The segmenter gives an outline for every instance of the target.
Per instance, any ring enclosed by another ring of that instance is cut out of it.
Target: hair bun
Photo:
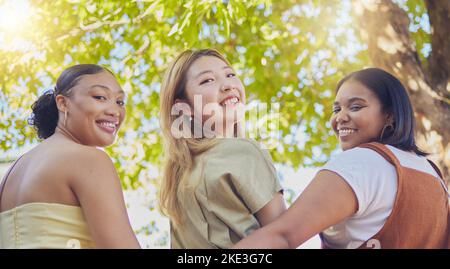
[[[45,139],[54,134],[57,125],[58,119],[58,110],[56,104],[55,98],[55,94],[53,90],[46,90],[31,107],[33,112],[31,117],[28,122],[37,130],[38,138]]]

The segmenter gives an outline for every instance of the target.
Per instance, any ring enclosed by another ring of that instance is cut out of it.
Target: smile
[[[339,137],[343,137],[348,136],[354,133],[355,132],[357,131],[354,129],[346,128],[342,128],[344,129],[338,129],[338,135]]]
[[[100,121],[96,121],[97,127],[98,125],[100,129],[108,133],[113,134],[117,131],[119,123],[117,122],[113,122],[102,120],[98,120]]]
[[[227,98],[221,102],[220,103],[221,106],[232,105],[237,105],[235,104],[239,103],[239,98],[234,96]]]

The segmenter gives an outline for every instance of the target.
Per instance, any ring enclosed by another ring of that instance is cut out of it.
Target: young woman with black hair
[[[417,147],[414,137],[414,117],[412,107],[406,91],[398,79],[381,69],[369,68],[352,73],[340,81],[337,88],[331,123],[333,129],[338,137],[343,152],[322,167],[310,184],[289,209],[275,221],[251,234],[237,244],[235,248],[295,248],[316,234],[320,233],[323,248],[448,248],[450,217],[449,212],[448,191],[436,166],[425,158],[426,154]]]
[[[58,79],[54,90],[45,93],[32,105],[33,115],[30,123],[36,128],[39,138],[44,139],[41,143],[18,159],[8,171],[0,186],[0,248],[140,248],[129,222],[119,178],[112,162],[108,155],[96,147],[106,147],[113,143],[125,116],[125,108],[124,104],[125,94],[112,73],[101,66],[90,64],[74,65],[65,70]]]

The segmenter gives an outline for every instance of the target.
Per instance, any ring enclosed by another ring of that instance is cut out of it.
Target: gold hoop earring
[[[63,124],[65,128],[66,126],[67,115],[67,111],[66,109],[64,116],[64,121]]]
[[[380,136],[379,141],[382,141],[384,134],[386,130],[386,128],[390,128],[394,129],[394,127],[392,123],[388,123],[390,124],[385,124],[383,128]]]

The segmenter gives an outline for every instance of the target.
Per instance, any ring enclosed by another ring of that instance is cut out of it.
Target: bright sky
[[[25,47],[29,46],[29,42],[23,39],[23,34],[29,30],[31,23],[31,19],[34,15],[33,8],[29,4],[28,0],[6,0],[4,1],[0,1],[0,50],[11,51],[19,51]]]
[[[0,5],[0,31],[14,31],[22,27],[21,25],[29,19],[32,14],[32,10],[27,0],[7,0],[2,2]]]

